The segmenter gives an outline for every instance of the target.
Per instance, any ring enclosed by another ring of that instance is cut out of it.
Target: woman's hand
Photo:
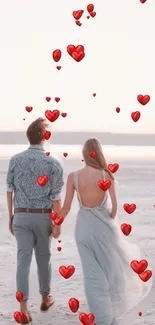
[[[58,238],[60,236],[61,232],[61,226],[59,226],[53,225],[52,228],[52,235],[54,238]]]

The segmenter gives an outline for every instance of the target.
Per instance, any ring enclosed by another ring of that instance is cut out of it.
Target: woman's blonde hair
[[[93,138],[89,138],[85,143],[82,151],[84,160],[86,164],[87,165],[92,167],[96,169],[103,169],[107,172],[108,172],[112,179],[114,180],[114,176],[113,175],[108,168],[108,167],[107,163],[103,154],[102,148],[100,143],[97,139]],[[93,159],[90,155],[91,152],[95,152],[96,154],[94,158]]]

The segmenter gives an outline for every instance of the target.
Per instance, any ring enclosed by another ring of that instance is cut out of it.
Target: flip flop
[[[48,311],[49,308],[54,304],[54,300],[52,296],[50,296],[48,297],[52,299],[48,300],[50,301],[46,303],[42,302],[40,308],[41,311],[44,312]]]

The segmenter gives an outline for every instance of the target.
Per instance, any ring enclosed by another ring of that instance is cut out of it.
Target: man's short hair
[[[43,132],[49,125],[46,119],[40,117],[31,123],[28,128],[26,134],[29,141],[31,145],[36,145],[41,143],[43,139]]]

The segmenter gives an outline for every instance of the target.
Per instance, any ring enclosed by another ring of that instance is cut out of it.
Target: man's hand
[[[53,225],[52,228],[52,235],[54,238],[58,238],[60,236],[61,232],[61,226],[59,226]]]
[[[9,229],[12,235],[14,235],[13,230],[12,224],[13,223],[9,222]]]

